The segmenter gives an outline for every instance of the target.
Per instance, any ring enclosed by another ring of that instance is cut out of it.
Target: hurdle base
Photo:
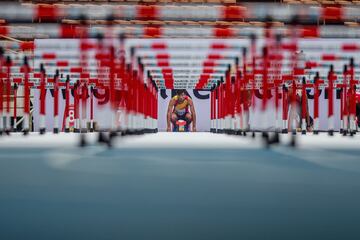
[[[270,146],[269,134],[266,132],[262,132],[262,138],[265,144],[265,147],[267,148],[271,147]]]
[[[54,134],[58,134],[59,133],[59,129],[58,128],[54,128],[53,131]]]
[[[282,129],[281,133],[284,134],[288,134],[288,129]]]
[[[8,129],[7,129],[3,132],[5,132],[5,134],[9,136],[11,131]]]
[[[224,130],[222,129],[217,129],[216,133],[220,134],[224,133]]]
[[[144,134],[149,134],[153,133],[153,130],[149,128],[144,128],[143,131]]]
[[[100,131],[98,137],[98,143],[107,143],[108,141],[107,137],[105,135],[102,131]]]
[[[109,138],[107,142],[106,143],[108,148],[112,148],[113,147],[112,140],[112,139],[109,135]]]
[[[281,143],[280,142],[280,140],[279,133],[274,133],[276,134],[272,137],[274,138],[269,138],[268,142],[269,142],[270,145],[275,144]]]
[[[242,136],[243,135],[243,131],[241,130],[234,130],[236,136],[237,135]]]
[[[135,130],[131,131],[129,135],[139,135],[138,130],[137,129],[133,129]]]
[[[156,133],[156,130],[154,129],[148,128],[144,130],[148,131],[146,133],[152,134]]]
[[[125,135],[135,135],[135,130],[131,130],[129,129],[125,131]]]
[[[262,132],[262,137],[264,138],[268,138],[269,136],[268,132]]]
[[[275,133],[275,135],[272,141],[274,142],[272,143],[280,143],[280,140],[279,133]]]
[[[144,131],[140,129],[136,129],[134,132],[134,135],[141,135],[144,133],[141,131]]]
[[[79,147],[83,147],[87,146],[87,142],[84,134],[81,134],[80,137]]]
[[[254,137],[256,136],[254,130],[252,133],[252,138],[256,138]]]
[[[118,136],[118,132],[116,131],[110,131],[109,137],[110,139],[114,138]]]
[[[46,133],[46,129],[44,128],[40,128],[39,133],[42,135]]]
[[[24,129],[23,131],[23,135],[28,135],[29,133],[29,129]]]
[[[329,136],[334,136],[334,130],[329,130],[328,133]]]
[[[292,135],[291,140],[289,146],[292,147],[296,147],[296,135]]]
[[[134,135],[143,135],[144,133],[144,129],[137,129],[134,131]]]
[[[228,135],[235,135],[236,134],[235,130],[232,129],[228,129],[227,132]]]
[[[319,133],[319,131],[317,130],[313,130],[313,134],[316,135],[320,134]]]

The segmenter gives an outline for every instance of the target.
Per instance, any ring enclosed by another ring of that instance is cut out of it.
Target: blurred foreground
[[[360,150],[358,146],[359,136],[343,138],[339,134],[330,139],[326,134],[298,136],[296,149],[288,147],[289,138],[282,136],[280,145],[265,148],[260,135],[255,138],[204,133],[165,133],[117,138],[112,148],[96,143],[97,137],[95,133],[86,135],[88,147],[78,148],[79,134],[44,135],[32,134],[26,138],[19,134],[0,138],[0,239],[358,239],[360,235],[358,227],[360,192]]]

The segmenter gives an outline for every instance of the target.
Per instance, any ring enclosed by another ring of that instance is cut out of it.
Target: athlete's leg
[[[189,131],[189,127],[192,121],[192,117],[191,113],[186,113],[185,115],[186,127],[186,131]]]
[[[173,113],[171,115],[171,120],[172,124],[176,124],[176,122],[178,119],[178,118],[177,114]]]
[[[171,116],[171,122],[173,126],[173,131],[177,131],[177,127],[176,123],[178,119],[178,117],[176,113],[172,113]]]
[[[192,122],[192,115],[190,113],[186,113],[185,117],[185,121],[186,121],[188,125]]]

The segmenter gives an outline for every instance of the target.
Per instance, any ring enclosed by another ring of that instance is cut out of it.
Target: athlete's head
[[[177,95],[180,102],[185,100],[186,95],[186,91],[183,89],[178,89],[176,92]]]

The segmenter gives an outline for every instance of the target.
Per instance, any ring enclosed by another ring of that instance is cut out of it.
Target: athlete
[[[186,123],[185,129],[188,130],[190,124],[192,121],[192,131],[196,133],[196,115],[194,105],[192,99],[188,96],[186,95],[186,91],[184,90],[177,90],[176,94],[170,101],[168,106],[167,115],[167,131],[172,131],[171,126],[171,122],[173,126],[173,131],[178,131],[176,122],[179,120],[183,120],[187,122]]]

